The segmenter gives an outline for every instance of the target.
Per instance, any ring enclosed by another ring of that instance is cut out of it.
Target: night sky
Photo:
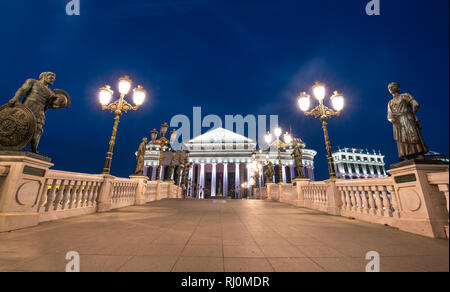
[[[281,127],[286,131],[292,125],[294,135],[303,138],[308,147],[318,151],[316,158],[316,179],[328,178],[325,146],[320,121],[304,115],[296,106],[296,97],[302,91],[309,91],[316,80],[324,81],[329,91],[338,90],[345,94],[346,103],[342,116],[329,121],[329,131],[333,149],[338,146],[380,150],[386,157],[387,166],[398,161],[392,126],[386,119],[389,81],[398,81],[404,91],[409,92],[422,104],[418,115],[422,123],[424,137],[430,149],[448,155],[449,141],[449,0],[381,0],[381,16],[367,16],[364,9],[369,0],[316,0],[312,1],[258,0],[194,0],[190,1],[136,0],[81,0],[81,16],[66,16],[65,7],[69,0],[15,0],[1,2],[0,90],[1,104],[7,103],[27,78],[37,78],[42,71],[54,71],[57,76],[53,88],[65,89],[72,97],[71,109],[47,111],[44,132],[38,151],[53,158],[54,169],[87,173],[101,173],[113,124],[113,113],[101,110],[97,96],[98,88],[109,83],[117,93],[117,79],[126,73],[136,84],[142,84],[150,93],[141,109],[122,116],[112,163],[112,175],[126,177],[134,171],[136,163],[134,154],[142,138],[178,113],[192,117],[192,106],[201,106],[203,115],[216,114],[223,118],[227,114],[279,115]]]

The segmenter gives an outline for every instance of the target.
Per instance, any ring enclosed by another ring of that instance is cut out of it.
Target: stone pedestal
[[[341,209],[342,203],[341,196],[338,189],[337,188],[336,183],[336,179],[329,179],[327,180],[326,181],[327,185],[327,189],[326,190],[328,202],[327,211],[328,214],[339,216],[341,215]]]
[[[269,183],[267,184],[268,200],[277,201],[279,201],[280,197],[280,188],[278,184],[273,183]]]
[[[0,232],[4,232],[23,228],[37,225],[39,222],[39,206],[45,183],[45,175],[47,170],[53,165],[50,158],[43,156],[27,152],[15,151],[0,151]]]
[[[408,160],[392,166],[393,168],[387,172],[393,176],[395,192],[397,195],[397,199],[400,217],[397,227],[401,230],[430,237],[439,238],[446,238],[445,227],[448,223],[448,214],[445,197],[438,189],[430,184],[427,177],[427,173],[443,172],[448,170],[448,165],[433,162],[417,160]]]
[[[138,185],[136,190],[135,205],[143,205],[146,203],[145,196],[145,186],[148,180],[148,177],[143,175],[130,175],[130,179],[134,180],[138,182]]]
[[[295,178],[293,181],[293,186],[297,194],[297,197],[296,206],[301,207],[305,207],[304,199],[304,195],[302,187],[307,185],[310,183],[310,179],[308,178]]]
[[[112,183],[115,178],[114,176],[108,175],[103,175],[104,179],[100,190],[99,193],[97,201],[97,212],[106,212],[111,210],[112,205],[111,201],[112,189]]]

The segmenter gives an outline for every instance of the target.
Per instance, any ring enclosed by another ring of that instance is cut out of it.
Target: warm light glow
[[[337,91],[335,91],[333,96],[331,98],[332,105],[333,107],[336,111],[340,111],[343,109],[344,105],[344,96],[340,93]]]
[[[134,103],[138,106],[142,105],[146,97],[146,92],[142,86],[140,85],[132,91],[134,92],[133,99]]]
[[[106,87],[100,88],[99,95],[99,102],[103,105],[105,106],[109,104],[112,98],[113,92],[110,88],[110,86],[108,85],[104,86]]]
[[[278,127],[274,129],[274,133],[277,138],[281,136],[282,131],[281,128]]]
[[[158,133],[156,129],[153,129],[151,132],[151,136],[152,142],[155,142],[157,137],[157,135]]]
[[[176,141],[177,137],[177,133],[175,129],[174,129],[171,131],[170,142],[173,143]]]
[[[249,182],[250,185],[254,185],[255,183],[255,181],[252,177]]]
[[[310,96],[304,92],[302,92],[298,98],[298,104],[301,110],[304,111],[308,111],[310,107]]]
[[[268,131],[265,136],[265,140],[267,144],[270,144],[272,140],[272,137],[270,133]]]
[[[124,95],[128,94],[129,90],[130,91],[132,84],[132,83],[128,76],[124,76],[119,79],[119,92]]]
[[[325,86],[324,84],[317,81],[313,87],[313,93],[314,95],[317,100],[321,101],[324,99],[326,92]]]
[[[168,128],[169,127],[167,123],[166,122],[162,125],[161,126],[161,132],[164,137],[167,132]]]
[[[291,144],[292,140],[292,138],[290,134],[286,132],[286,134],[284,136],[284,140],[286,144]]]

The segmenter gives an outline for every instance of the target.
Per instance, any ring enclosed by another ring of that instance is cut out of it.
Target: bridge
[[[370,260],[365,256],[376,254],[380,256],[380,271],[449,271],[448,216],[448,165],[426,165],[411,163],[389,171],[392,177],[360,180],[332,180],[313,182],[308,179],[297,179],[291,184],[271,184],[255,189],[250,200],[233,200],[221,198],[202,200],[185,197],[183,189],[170,181],[150,181],[144,176],[121,178],[108,175],[93,175],[52,170],[51,163],[26,154],[0,155],[0,271],[66,271],[67,252],[77,252],[80,258],[80,271],[142,271],[225,272],[248,271],[256,272],[277,271],[364,271]]]

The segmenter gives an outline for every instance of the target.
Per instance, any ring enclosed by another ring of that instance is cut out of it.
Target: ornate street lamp
[[[269,131],[268,133],[267,131],[265,138],[267,144],[271,147],[276,143],[278,154],[279,173],[279,177],[280,183],[282,180],[282,173],[281,152],[281,146],[286,146],[292,142],[292,138],[289,133],[286,132],[284,136],[284,142],[281,141],[280,138],[282,131],[280,127],[276,127],[274,130],[274,133],[276,137],[276,139],[273,144],[272,142],[272,136]]]
[[[122,112],[127,112],[128,110],[132,110],[136,111],[143,103],[146,97],[146,92],[142,86],[140,85],[133,90],[133,101],[135,105],[134,107],[126,101],[125,97],[129,92],[132,86],[132,82],[128,76],[124,76],[119,79],[118,90],[119,88],[120,98],[115,101],[110,103],[114,93],[110,86],[106,85],[99,90],[99,101],[102,107],[102,110],[109,110],[115,113],[115,120],[112,135],[109,144],[109,148],[107,153],[105,162],[102,174],[110,174],[111,165],[113,150],[115,143],[118,125]]]
[[[334,110],[325,106],[323,103],[326,93],[326,89],[324,83],[316,82],[312,89],[314,96],[318,101],[319,105],[310,111],[308,111],[310,107],[310,96],[305,92],[301,93],[298,98],[298,104],[300,108],[305,114],[307,116],[313,116],[316,118],[320,118],[322,122],[327,153],[329,170],[330,178],[335,178],[336,176],[333,159],[331,151],[331,145],[328,133],[327,126],[327,120],[334,116],[339,116],[344,106],[344,96],[340,93],[338,91],[334,91],[334,93],[330,98]]]

